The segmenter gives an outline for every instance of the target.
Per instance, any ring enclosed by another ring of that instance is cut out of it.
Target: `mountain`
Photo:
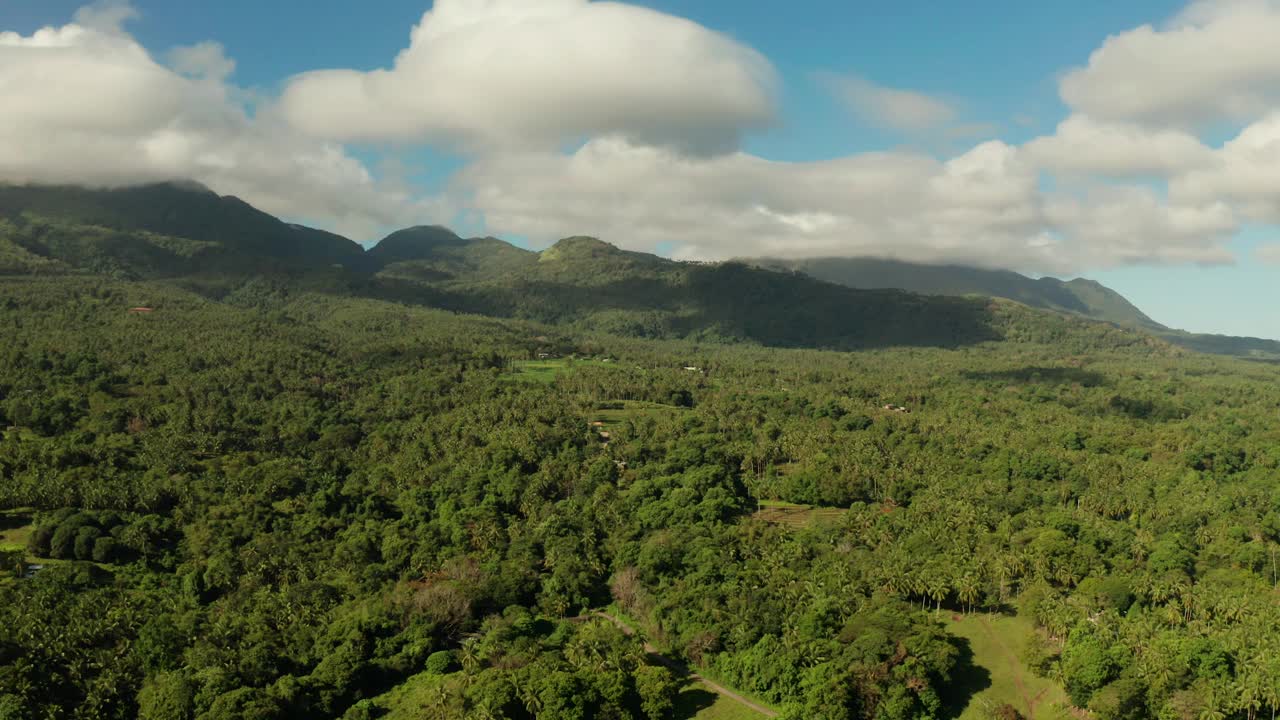
[[[456,311],[571,326],[583,331],[651,338],[687,338],[751,342],[769,346],[855,349],[894,345],[956,347],[1005,338],[1068,338],[1064,342],[1121,344],[1148,343],[1149,339],[1090,321],[1076,321],[1009,302],[970,297],[930,296],[898,290],[860,290],[822,281],[799,273],[770,270],[743,263],[686,263],[622,249],[590,237],[566,238],[538,254],[510,247],[499,252],[492,239],[464,240],[439,228],[414,229],[388,237],[384,249],[369,252],[391,261],[375,274],[363,291],[382,298],[421,303]]]
[[[1012,271],[983,269],[956,265],[932,265],[873,258],[821,258],[805,260],[787,260],[767,259],[749,261],[764,267],[797,271],[819,279],[851,287],[869,289],[899,289],[931,295],[977,295],[1009,299],[1033,307],[1077,314],[1122,325],[1154,329],[1164,329],[1118,293],[1094,281],[1083,279],[1064,281],[1049,277],[1034,279]]]
[[[1172,343],[1201,352],[1226,355],[1280,357],[1280,342],[1265,339],[1189,333],[1167,327],[1149,317],[1120,294],[1095,281],[1081,278],[1065,281],[1049,277],[1035,279],[1012,271],[983,269],[957,265],[934,265],[873,258],[822,258],[802,260],[766,259],[744,261],[761,267],[798,272],[819,279],[853,288],[868,289],[900,289],[923,294],[958,296],[975,295],[1013,300],[1030,307],[1072,314],[1147,331]]]
[[[367,260],[359,244],[338,235],[284,222],[234,197],[222,197],[194,183],[164,183],[119,189],[95,189],[65,186],[0,186],[0,257],[12,257],[12,262],[31,264],[31,255],[72,268],[100,271],[111,270],[147,277],[183,275],[200,271],[266,268],[287,273],[338,265],[359,267]]]
[[[421,226],[398,231],[388,236],[368,251],[366,265],[375,268],[387,277],[399,277],[409,280],[441,281],[459,277],[485,277],[531,265],[537,261],[537,254],[491,237],[463,239],[447,228],[436,226]]]
[[[1075,316],[1141,329],[1198,350],[1236,354],[1280,354],[1280,342],[1180,334],[1157,324],[1115,293],[1091,281],[1035,280],[1013,273],[871,261],[684,263],[618,248],[591,237],[570,237],[541,252],[532,252],[491,237],[465,239],[444,227],[422,225],[393,233],[369,251],[341,236],[284,222],[233,197],[222,197],[199,185],[168,183],[121,189],[0,185],[0,274],[90,273],[130,279],[174,281],[214,299],[267,307],[298,290],[359,295],[462,312],[570,325],[582,330],[643,337],[696,338],[751,342],[774,346],[854,349],[887,345],[958,346],[1011,337],[1107,337],[1106,342],[1142,342],[1062,319]]]

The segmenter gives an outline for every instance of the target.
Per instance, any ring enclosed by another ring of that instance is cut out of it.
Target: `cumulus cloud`
[[[952,104],[939,98],[919,92],[882,86],[858,76],[849,76],[830,73],[819,73],[816,80],[824,87],[852,113],[868,122],[891,129],[909,131],[920,131],[933,129],[952,123],[957,113]]]
[[[545,243],[566,235],[589,233],[630,248],[648,250],[675,245],[677,257],[704,259],[760,255],[802,257],[869,255],[932,262],[946,261],[1045,272],[1062,272],[1135,263],[1195,262],[1214,263],[1231,261],[1222,244],[1236,229],[1230,210],[1220,204],[1169,206],[1149,190],[1097,188],[1080,196],[1043,192],[1037,170],[1021,150],[996,141],[983,144],[946,162],[913,152],[874,153],[815,163],[778,163],[740,152],[713,158],[690,158],[667,149],[639,146],[619,137],[594,140],[570,156],[547,152],[495,155],[481,160],[460,175],[454,189],[483,213],[491,230],[522,235]]]
[[[1171,129],[1148,129],[1134,124],[1100,122],[1085,115],[1076,114],[1069,117],[1059,125],[1054,135],[1037,138],[1024,146],[1030,159],[1045,169],[1056,172],[1086,175],[1099,175],[1117,178],[1146,177],[1166,177],[1172,174],[1207,166],[1212,160],[1212,151],[1191,134]]]
[[[639,142],[705,152],[735,148],[741,132],[770,126],[774,116],[774,71],[763,55],[690,21],[644,8],[617,3],[578,0],[438,0],[413,31],[409,47],[399,54],[391,68],[365,73],[342,69],[312,72],[293,79],[282,98],[283,111],[296,126],[314,136],[343,141],[426,141],[456,144],[471,148],[551,148],[597,135],[618,134]]]
[[[1108,38],[1091,56],[1086,67],[1075,69],[1064,77],[1059,88],[1063,100],[1075,110],[1101,120],[1188,127],[1219,121],[1247,121],[1266,113],[1280,102],[1280,7],[1280,0],[1211,0],[1194,3],[1165,27],[1146,25]]]
[[[1214,153],[1211,164],[1180,175],[1172,179],[1170,186],[1171,195],[1187,202],[1200,202],[1220,198],[1234,204],[1250,219],[1261,222],[1280,223],[1280,110],[1246,128],[1236,137]]]
[[[950,157],[910,151],[869,153],[811,163],[773,162],[735,149],[741,133],[773,122],[773,69],[757,52],[687,20],[620,3],[573,0],[437,0],[390,69],[371,72],[325,71],[295,77],[279,100],[249,105],[247,93],[232,83],[236,64],[215,41],[174,49],[158,61],[125,31],[133,7],[118,1],[83,9],[68,26],[43,28],[29,36],[0,32],[0,181],[108,185],[190,178],[286,217],[311,220],[362,238],[386,226],[446,221],[458,212],[478,212],[492,231],[548,243],[568,235],[591,234],[634,249],[674,248],[680,257],[706,259],[759,255],[798,257],[869,255],[1056,273],[1140,263],[1230,263],[1227,243],[1240,220],[1280,223],[1280,115],[1250,117],[1238,138],[1210,149],[1188,129],[1195,107],[1221,107],[1233,117],[1280,100],[1268,73],[1271,44],[1249,39],[1226,43],[1210,80],[1170,81],[1161,53],[1188,65],[1208,64],[1207,49],[1245,18],[1264,25],[1280,0],[1228,0],[1196,4],[1163,29],[1142,28],[1111,38],[1061,88],[1077,109],[1051,134],[1019,147],[992,140]],[[938,98],[839,75],[822,79],[856,111],[884,125],[910,131],[937,130],[949,137],[991,137],[994,127],[958,125],[956,108]],[[355,140],[426,142],[469,151],[467,165],[441,197],[424,199],[400,183],[377,178],[340,143]]]
[[[273,213],[316,221],[347,231],[368,233],[376,227],[405,221],[413,204],[403,192],[381,186],[361,164],[338,145],[301,138],[269,110],[252,115],[234,99],[242,93],[224,81],[234,66],[217,45],[209,44],[175,51],[173,68],[160,64],[120,25],[135,14],[127,3],[116,2],[84,9],[67,26],[42,28],[29,36],[0,31],[0,97],[7,99],[0,117],[0,183],[67,183],[109,186],[192,178],[222,193],[239,195]]]

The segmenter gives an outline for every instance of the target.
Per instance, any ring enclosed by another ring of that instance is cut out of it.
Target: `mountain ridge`
[[[1063,312],[1145,331],[1182,347],[1205,353],[1252,357],[1280,357],[1280,341],[1262,338],[1193,333],[1167,326],[1152,319],[1121,294],[1093,279],[1077,278],[1065,281],[1051,277],[1034,278],[1009,270],[990,270],[955,264],[928,264],[876,258],[823,258],[800,260],[761,258],[742,261],[766,267],[803,273],[826,281],[861,289],[895,288],[932,295],[976,295],[1009,299],[1036,308]]]
[[[1118,293],[1096,281],[1085,278],[1076,278],[1066,281],[1051,277],[1034,278],[1009,270],[992,270],[952,263],[940,264],[918,263],[889,259],[828,257],[803,260],[791,260],[772,258],[746,259],[742,261],[766,267],[801,272],[826,281],[853,287],[872,289],[894,288],[934,295],[979,295],[1009,299],[1034,307],[1078,314],[1119,324],[1162,330],[1169,329],[1152,319]]]
[[[146,278],[181,278],[193,286],[204,284],[215,297],[229,292],[246,277],[270,274],[309,278],[333,292],[359,292],[402,302],[422,303],[457,311],[579,325],[588,329],[642,336],[696,336],[738,338],[800,347],[830,341],[833,347],[857,348],[880,342],[959,344],[990,337],[989,307],[982,298],[1000,298],[1033,308],[1137,329],[1196,351],[1235,355],[1280,357],[1280,341],[1182,333],[1157,323],[1117,293],[1095,281],[1079,278],[1067,281],[952,265],[930,266],[882,260],[828,258],[820,261],[732,260],[719,263],[683,263],[655,255],[625,250],[593,237],[570,236],[537,253],[493,237],[463,238],[447,227],[427,225],[396,230],[368,250],[340,235],[284,222],[232,196],[219,196],[203,186],[162,183],[108,191],[66,186],[0,186],[0,273],[92,272]]]

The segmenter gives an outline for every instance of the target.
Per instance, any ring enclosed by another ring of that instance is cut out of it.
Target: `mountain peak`
[[[428,259],[437,255],[441,249],[464,246],[466,241],[448,228],[433,226],[417,226],[397,231],[386,237],[368,251],[368,257],[383,265],[399,262]]]
[[[548,261],[576,257],[599,257],[617,255],[623,252],[615,246],[593,237],[583,236],[575,236],[562,239],[541,253],[541,260]]]

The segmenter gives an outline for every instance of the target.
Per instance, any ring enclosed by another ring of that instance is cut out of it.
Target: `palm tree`
[[[978,581],[972,573],[967,572],[956,582],[956,589],[958,598],[966,607],[966,612],[972,612],[973,605],[977,600],[980,594]]]
[[[479,669],[481,659],[478,653],[479,638],[473,637],[469,637],[462,642],[459,650],[458,657],[460,663],[467,674],[472,674]]]
[[[946,598],[950,591],[947,581],[941,578],[937,578],[929,582],[927,586],[927,593],[935,602],[935,612],[940,612],[940,606],[942,599]]]

